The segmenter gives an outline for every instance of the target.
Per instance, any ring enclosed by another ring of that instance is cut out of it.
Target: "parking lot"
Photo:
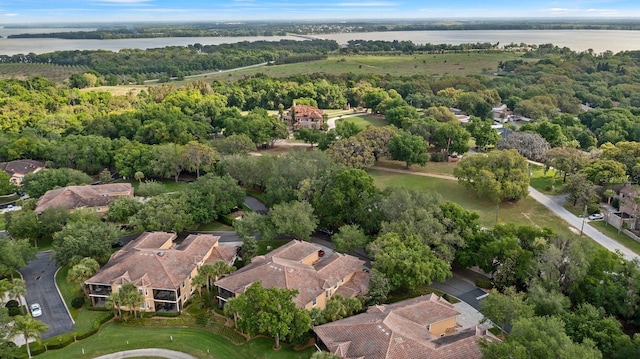
[[[50,251],[38,253],[36,258],[20,271],[25,281],[27,289],[27,295],[26,299],[29,306],[33,303],[39,303],[42,310],[42,315],[35,318],[49,325],[49,330],[42,334],[41,338],[44,339],[73,330],[74,328],[74,323],[55,285],[54,275],[58,268],[52,258],[53,253]]]

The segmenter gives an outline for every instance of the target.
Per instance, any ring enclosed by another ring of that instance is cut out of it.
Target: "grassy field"
[[[477,212],[483,226],[490,227],[496,224],[496,206],[486,200],[478,199],[473,191],[467,190],[456,181],[406,174],[401,174],[375,170],[368,171],[373,177],[378,187],[383,188],[390,186],[397,186],[439,193],[443,199],[458,203],[466,209]],[[550,227],[559,235],[567,237],[576,237],[576,230],[533,199],[528,197],[516,203],[505,202],[500,205],[498,223],[512,222],[522,225],[532,225],[539,228]]]
[[[453,171],[457,164],[458,163],[452,162],[428,162],[426,166],[413,165],[409,170],[410,171],[418,173],[427,173],[450,176],[453,176]],[[376,166],[386,168],[402,170],[406,170],[406,166],[405,162],[386,159],[387,158],[379,160],[376,164]]]
[[[563,184],[561,178],[556,175],[556,171],[554,169],[550,169],[545,173],[543,166],[532,165],[531,170],[532,175],[530,181],[531,186],[543,193],[550,195],[556,195],[561,193],[562,188]]]
[[[86,66],[67,66],[50,64],[36,63],[2,63],[0,66],[0,78],[9,79],[18,79],[22,80],[39,75],[47,78],[52,81],[60,83],[67,79],[72,75],[78,73],[82,73],[89,70]]]
[[[387,76],[385,75],[402,76],[423,75],[433,77],[439,77],[449,75],[458,75],[481,74],[490,71],[496,71],[498,62],[521,58],[521,55],[509,52],[482,53],[473,52],[469,53],[424,54],[404,55],[400,54],[386,55],[346,55],[334,54],[323,60],[282,65],[263,66],[259,67],[219,73],[213,73],[180,81],[168,83],[175,86],[181,86],[194,81],[223,81],[232,82],[252,76],[258,73],[277,78],[316,73],[323,73],[331,75],[337,75],[348,73]],[[124,95],[130,93],[137,93],[157,83],[144,85],[105,86],[82,90],[85,91],[96,90],[109,92],[115,95]]]
[[[596,221],[590,221],[589,224],[596,229],[611,238],[622,244],[636,253],[640,254],[640,243],[636,241],[622,233],[618,233],[618,229],[608,224],[602,220]]]
[[[207,75],[206,80],[214,80],[233,81],[260,73],[276,78],[302,74],[323,73],[337,75],[345,73],[402,76],[409,76],[418,74],[436,77],[447,75],[457,75],[480,74],[490,70],[496,71],[499,62],[522,57],[520,55],[508,52],[494,53],[458,53],[436,54],[422,54],[404,55],[400,54],[386,55],[330,55],[327,59],[317,61],[283,65],[266,66],[224,73]]]
[[[266,338],[256,338],[242,345],[235,345],[223,338],[205,330],[190,328],[166,327],[141,329],[141,327],[107,323],[98,334],[70,345],[60,350],[49,351],[37,356],[42,359],[91,358],[118,351],[145,348],[164,348],[184,352],[200,358],[235,359],[251,359],[255,358],[274,359],[308,359],[314,351],[313,347],[302,351],[294,351],[290,346],[285,346],[279,351],[272,350],[273,340]]]
[[[384,116],[380,115],[368,114],[366,115],[346,118],[337,120],[336,122],[342,121],[354,123],[357,126],[362,129],[365,129],[370,126],[379,127],[383,126],[388,125],[387,121],[385,120]]]

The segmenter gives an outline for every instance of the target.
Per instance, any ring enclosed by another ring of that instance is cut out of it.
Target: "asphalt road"
[[[533,187],[529,187],[529,195],[537,201],[545,206],[550,210],[574,227],[580,229],[584,225],[583,231],[585,235],[591,238],[598,243],[612,252],[619,251],[623,254],[625,258],[629,260],[636,259],[640,259],[640,257],[631,250],[592,227],[587,220],[577,217],[564,208],[551,197],[544,194],[538,191]]]
[[[450,295],[454,296],[470,305],[478,311],[480,308],[479,298],[486,296],[487,292],[479,288],[475,284],[475,279],[479,277],[486,279],[488,278],[472,271],[467,269],[457,268],[453,270],[453,276],[442,282],[433,282],[430,287],[441,291]]]
[[[35,319],[37,319],[49,325],[49,330],[40,336],[44,339],[73,330],[75,326],[73,321],[55,285],[54,275],[58,268],[52,258],[53,252],[49,251],[38,253],[36,258],[20,271],[26,283],[27,294],[26,298],[28,305],[36,302],[40,304],[42,309],[43,314]]]
[[[243,203],[253,211],[260,214],[265,214],[269,211],[268,210],[264,203],[261,202],[261,201],[254,197],[246,195]]]

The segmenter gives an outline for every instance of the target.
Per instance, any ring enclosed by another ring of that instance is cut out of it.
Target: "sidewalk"
[[[93,359],[113,359],[128,358],[147,357],[175,359],[197,359],[197,358],[188,354],[176,351],[164,349],[154,348],[147,349],[140,349],[124,351],[105,355]]]

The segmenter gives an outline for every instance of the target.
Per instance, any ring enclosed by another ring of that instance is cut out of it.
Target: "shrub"
[[[110,311],[109,309],[105,307],[95,306],[90,305],[86,308],[89,310],[94,311],[102,311],[107,312],[105,311]]]
[[[485,289],[490,289],[493,287],[490,281],[482,278],[477,278],[475,283],[477,287]]]
[[[224,224],[229,226],[233,226],[234,219],[229,215],[221,215],[220,217],[219,215],[218,221]]]
[[[162,317],[179,317],[181,313],[177,312],[157,312],[153,314],[153,316]]]
[[[446,161],[446,154],[442,152],[435,152],[430,154],[430,161],[435,162],[442,162]]]
[[[14,316],[23,314],[20,307],[10,307],[9,306],[8,311],[9,316]]]
[[[31,342],[29,345],[32,356],[35,356],[43,353],[46,351],[46,347],[40,343],[38,342]]]
[[[74,299],[73,297],[71,304],[73,308],[80,309],[85,303],[85,298],[83,297],[75,297]]]
[[[74,342],[74,337],[65,333],[54,338],[46,343],[46,348],[47,350],[51,350],[60,349],[65,347]]]
[[[146,181],[139,184],[138,188],[135,192],[136,196],[149,197],[156,196],[164,192],[164,187],[161,183],[154,181]]]
[[[9,300],[5,305],[6,308],[16,308],[20,306],[18,301],[17,301],[13,299],[11,300]]]

